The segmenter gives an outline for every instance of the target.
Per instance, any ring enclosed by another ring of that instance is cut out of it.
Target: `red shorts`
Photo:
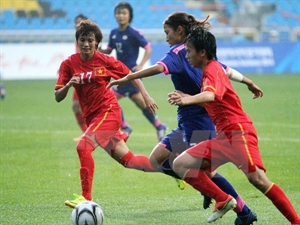
[[[78,101],[79,100],[76,90],[74,89],[72,98],[73,102],[74,100]]]
[[[92,118],[88,118],[87,121],[88,128],[85,132],[85,136],[86,135],[92,138],[92,139],[95,138],[96,142],[103,148],[110,151],[111,150],[115,149],[116,144],[121,140],[127,141],[128,137],[128,135],[120,130],[121,124],[121,112],[120,107],[113,107],[115,108],[110,108],[105,111],[102,111],[92,116]]]
[[[227,127],[225,131],[218,132],[216,138],[210,140],[204,141],[186,150],[187,153],[197,158],[202,158],[208,160],[211,164],[211,168],[208,170],[213,171],[219,167],[219,166],[228,162],[232,162],[240,169],[244,172],[248,173],[256,171],[256,166],[265,171],[258,147],[258,143],[256,131],[252,123],[239,123],[237,124],[233,124]]]

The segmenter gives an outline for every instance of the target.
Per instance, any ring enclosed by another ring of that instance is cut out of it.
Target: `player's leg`
[[[245,173],[249,181],[259,190],[266,195],[283,215],[293,224],[300,224],[299,216],[284,192],[280,187],[273,183],[267,178],[261,156],[258,147],[258,142],[257,135],[255,129],[251,123],[241,123],[243,124],[238,124],[232,129],[236,131],[232,135],[231,141],[232,145],[232,152],[239,154],[228,155],[228,158],[240,169]]]
[[[118,100],[118,101],[126,96],[128,93],[125,87],[121,86],[123,87],[112,87],[112,91],[113,91],[115,95]],[[125,118],[123,110],[121,108],[122,121],[121,126],[121,130],[127,134],[129,136],[132,132],[133,131],[131,127],[129,125]],[[125,86],[127,85],[123,85]]]
[[[72,110],[75,116],[77,122],[79,126],[83,133],[84,133],[87,128],[87,126],[85,120],[82,116],[82,113],[81,108],[79,102],[78,96],[75,90],[74,90],[72,98]],[[79,137],[75,138],[74,137],[74,141],[77,141],[81,138]]]
[[[210,174],[207,170],[206,173],[211,179],[221,190],[235,198],[237,202],[237,206],[233,209],[236,213],[237,217],[235,221],[235,225],[246,225],[251,224],[255,221],[257,221],[257,216],[246,204],[242,198],[237,192],[229,181],[224,177],[220,174],[215,171],[211,173]]]
[[[184,139],[187,140],[189,146],[194,146],[198,143],[215,137],[216,135],[215,127],[208,115],[206,116],[201,115],[200,117],[194,116],[192,119],[183,121],[180,125],[184,130]],[[215,172],[211,173],[206,173],[218,187],[226,193],[234,197],[237,201],[237,206],[234,210],[237,214],[238,217],[242,217],[241,216],[249,218],[253,214],[256,220],[256,216],[247,206],[231,184],[227,179],[218,173]],[[203,208],[205,209],[209,208],[210,204],[212,203],[211,199],[204,195]]]
[[[266,197],[270,199],[274,205],[282,214],[287,220],[291,222],[291,224],[300,224],[300,217],[293,206],[291,202],[288,198],[283,190],[277,185],[271,182],[267,177],[264,170],[260,169],[261,168],[256,167],[256,171],[251,173],[246,173],[246,175],[249,181],[259,190],[263,193],[264,193]]]
[[[194,188],[205,195],[216,200],[214,213],[209,217],[208,222],[212,222],[220,218],[231,209],[235,208],[237,204],[236,200],[230,195],[222,191],[207,175],[201,168],[205,168],[209,166],[206,161],[201,158],[197,158],[188,154],[187,150],[175,158],[173,164],[173,169],[177,174]],[[200,169],[194,169],[198,167]]]
[[[80,195],[74,195],[77,197],[73,200],[69,200],[65,201],[65,205],[69,206],[69,207],[73,208],[78,204],[83,201],[88,200],[92,200],[92,186],[94,174],[94,160],[92,154],[92,153],[97,146],[97,144],[90,137],[86,136],[82,136],[80,140],[78,142],[76,148],[78,155],[80,163],[80,178],[81,182],[82,194]]]
[[[111,156],[113,158],[122,165],[126,168],[135,169],[140,170],[146,172],[157,172],[155,168],[153,168],[147,156],[139,154],[134,154],[128,147],[125,142],[125,141],[120,138],[115,138],[111,141],[110,145],[105,148],[106,150]]]
[[[178,127],[176,127],[167,134],[153,149],[149,156],[151,165],[157,169],[157,170],[175,178],[179,178],[177,174],[173,171],[172,166],[173,161],[176,156],[177,153],[183,151],[187,148],[187,144],[183,141],[183,131]]]

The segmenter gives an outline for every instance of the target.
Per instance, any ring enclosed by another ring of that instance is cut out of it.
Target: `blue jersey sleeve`
[[[169,50],[169,52],[157,63],[160,63],[164,65],[165,69],[165,74],[178,74],[182,73],[184,69],[184,65],[183,62],[184,62],[181,51],[183,45],[177,45],[173,47]]]

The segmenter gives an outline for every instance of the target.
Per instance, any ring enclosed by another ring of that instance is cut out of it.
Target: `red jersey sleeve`
[[[107,56],[107,61],[106,72],[107,76],[111,77],[116,80],[126,76],[127,75],[131,73],[130,69],[124,64],[120,61],[111,56]]]
[[[55,86],[55,90],[57,90],[65,86],[70,79],[71,79],[72,75],[72,71],[71,64],[69,58],[68,58],[61,63],[58,74],[58,78]]]
[[[219,63],[215,61],[211,61],[206,67],[204,71],[203,82],[202,87],[202,91],[210,91],[214,93],[219,99],[222,99],[227,89],[225,84],[227,83],[226,76],[223,75],[226,74],[226,73],[224,69]]]

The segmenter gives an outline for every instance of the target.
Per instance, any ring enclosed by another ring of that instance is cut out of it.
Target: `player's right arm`
[[[112,36],[113,36],[113,32],[112,30],[109,36],[109,41],[107,46],[106,49],[102,48],[101,43],[100,44],[98,48],[98,51],[105,54],[110,55],[112,52],[114,48]]]
[[[66,97],[70,87],[74,85],[72,84],[79,83],[79,77],[73,76],[69,76],[71,70],[70,69],[68,60],[64,60],[66,61],[63,61],[60,67],[59,72],[58,79],[56,83],[55,90],[55,99],[58,103],[59,102],[65,99],[65,97]]]
[[[56,90],[55,93],[55,99],[58,103],[59,102],[65,99],[65,97],[66,97],[69,90],[69,88],[73,86],[73,84],[79,83],[79,80],[80,78],[76,76],[73,76],[67,84],[61,88]]]
[[[111,87],[115,85],[119,85],[118,86],[126,84],[133,80],[142,78],[147,77],[153,76],[161,73],[164,72],[164,68],[161,64],[157,64],[155,65],[154,65],[136,72],[130,74],[120,79],[112,81],[109,83],[108,87]]]
[[[99,52],[106,54],[109,54],[107,55],[111,54],[112,50],[113,49],[108,48],[104,49],[101,48],[101,45],[98,49]]]

